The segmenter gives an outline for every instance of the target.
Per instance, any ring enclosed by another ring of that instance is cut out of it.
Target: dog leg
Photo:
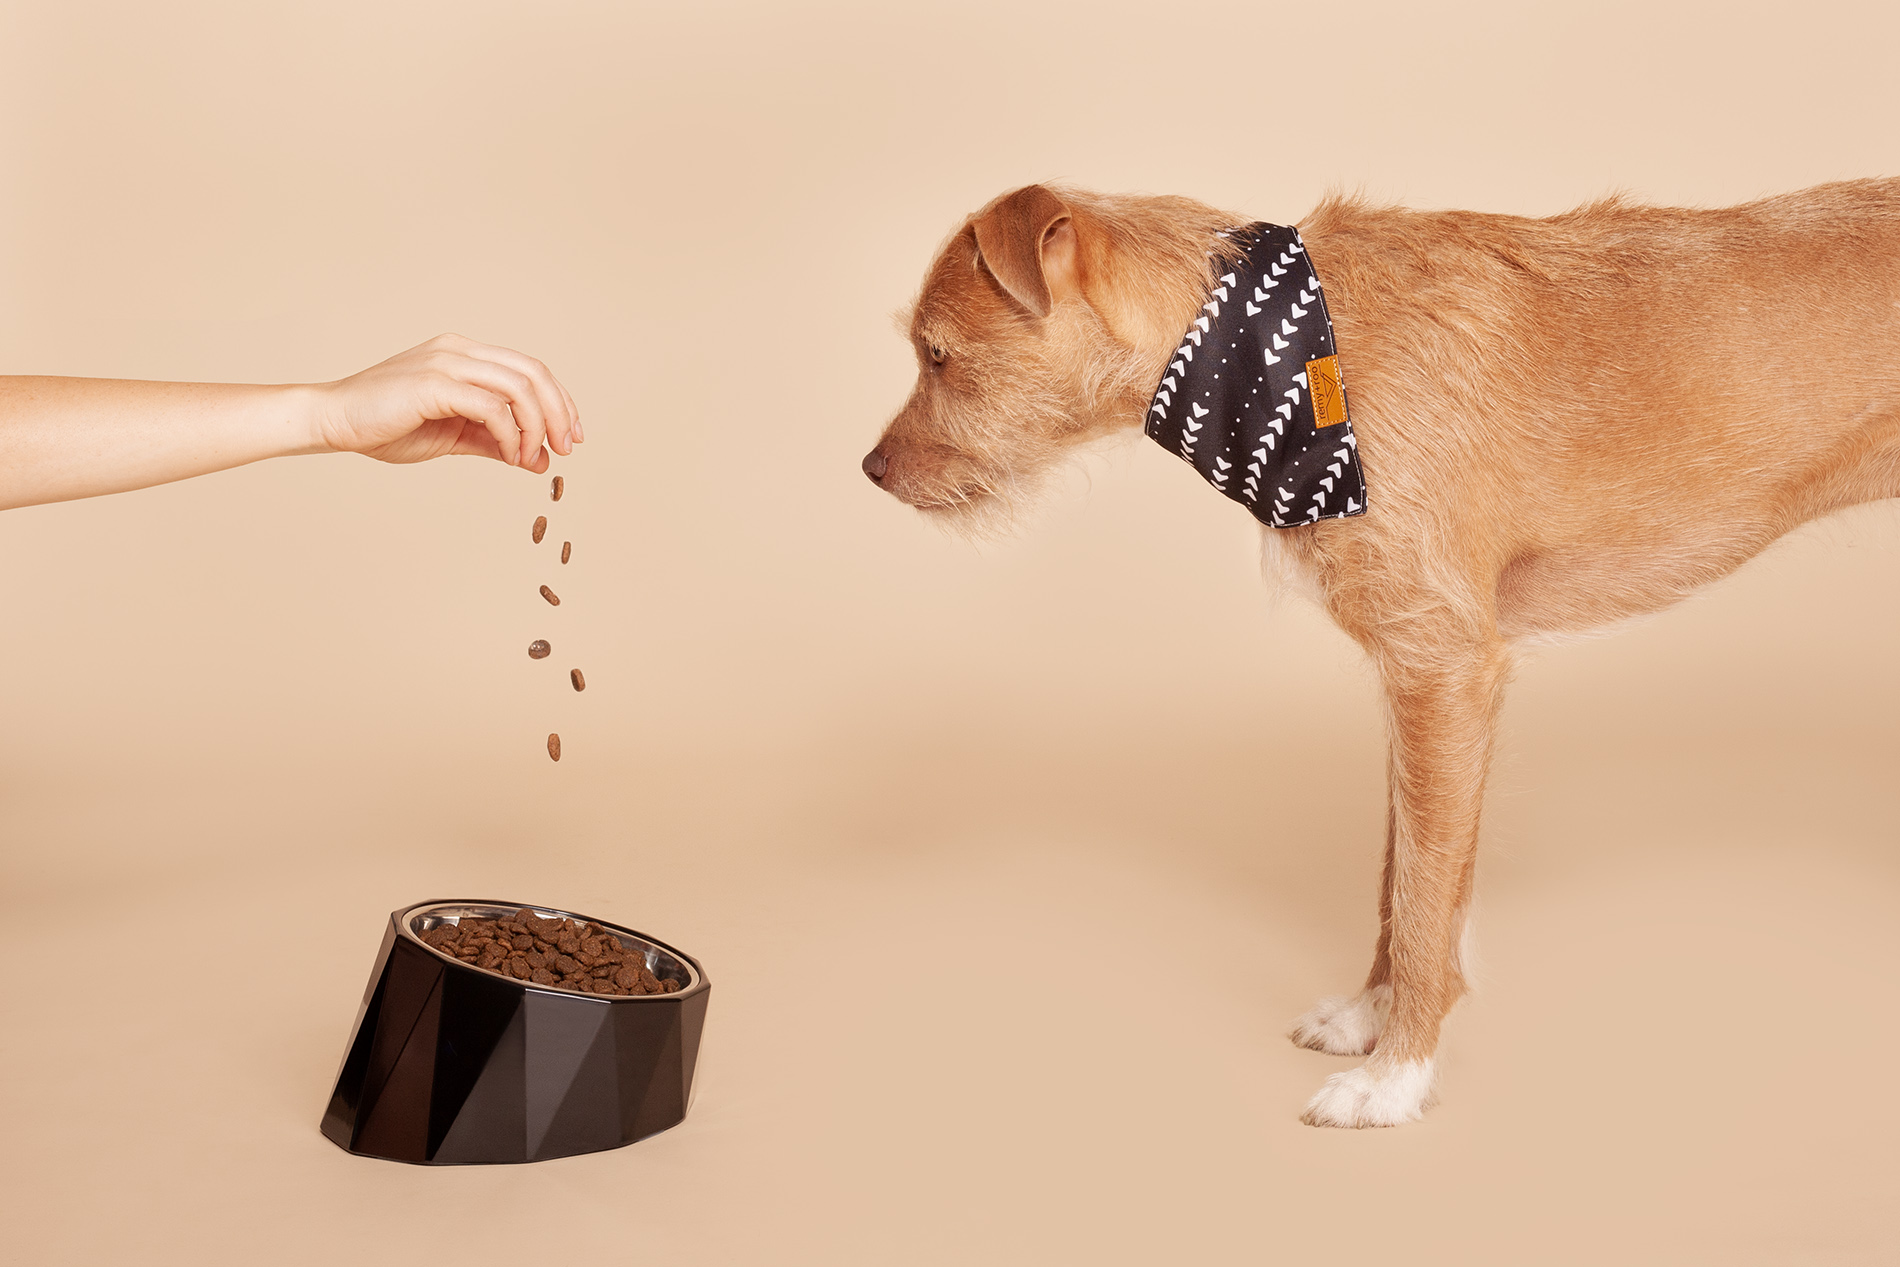
[[[1359,994],[1351,996],[1332,996],[1319,1000],[1312,1009],[1296,1021],[1288,1037],[1298,1046],[1335,1055],[1367,1055],[1373,1052],[1390,1010],[1391,988],[1387,982],[1367,985]]]
[[[1397,1124],[1418,1118],[1431,1101],[1435,1076],[1434,1055],[1442,1019],[1465,988],[1460,942],[1465,929],[1483,787],[1490,756],[1495,719],[1508,666],[1502,644],[1487,643],[1447,655],[1442,646],[1423,670],[1388,661],[1384,665],[1391,726],[1389,835],[1381,936],[1367,990],[1345,1007],[1311,1027],[1316,1037],[1365,1040],[1369,1020],[1383,1020],[1369,1037],[1373,1053],[1364,1066],[1330,1077],[1307,1107],[1302,1119],[1312,1125],[1360,1127]]]
[[[1371,1055],[1389,1015],[1392,995],[1388,949],[1390,883],[1386,884],[1381,904],[1382,927],[1372,970],[1360,994],[1348,996],[1331,996],[1320,1000],[1295,1022],[1287,1037],[1297,1046],[1334,1055]],[[1468,993],[1475,954],[1474,926],[1468,905],[1462,905],[1453,925],[1458,931],[1454,944],[1453,967]],[[1468,882],[1460,896],[1468,901]]]
[[[1374,1050],[1391,1008],[1390,961],[1391,896],[1394,867],[1394,813],[1390,799],[1395,782],[1389,771],[1385,858],[1382,874],[1379,908],[1380,929],[1371,970],[1360,994],[1353,996],[1332,996],[1319,1000],[1312,1009],[1297,1020],[1288,1036],[1296,1046],[1337,1055],[1368,1055]]]

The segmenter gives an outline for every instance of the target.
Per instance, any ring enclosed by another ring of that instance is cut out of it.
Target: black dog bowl
[[[686,1114],[710,987],[704,970],[689,956],[642,934],[600,921],[630,951],[644,951],[648,970],[682,985],[677,993],[636,996],[598,996],[532,984],[470,966],[423,943],[418,934],[464,917],[501,918],[523,909],[520,903],[437,900],[393,912],[321,1127],[326,1137],[354,1154],[425,1164],[517,1163],[616,1148],[676,1125]],[[531,908],[540,918],[587,919],[565,912]]]

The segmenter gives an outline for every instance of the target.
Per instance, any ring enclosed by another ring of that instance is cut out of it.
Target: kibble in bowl
[[[519,1163],[620,1147],[679,1123],[687,1113],[710,988],[705,972],[693,958],[643,933],[574,913],[500,902],[439,900],[392,911],[323,1121],[322,1133],[352,1154],[424,1164]]]
[[[437,923],[418,934],[420,940],[441,954],[480,969],[543,986],[602,995],[638,995],[676,993],[686,985],[683,965],[672,965],[673,976],[656,976],[646,950],[629,947],[602,924],[561,917],[541,917],[528,907],[496,919],[472,915]]]

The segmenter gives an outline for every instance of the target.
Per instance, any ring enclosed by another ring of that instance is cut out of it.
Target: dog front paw
[[[1309,1103],[1301,1119],[1307,1125],[1354,1128],[1393,1126],[1420,1119],[1425,1109],[1435,1101],[1435,1062],[1412,1060],[1378,1069],[1375,1062],[1330,1076]]]
[[[1390,1008],[1391,986],[1383,984],[1370,988],[1353,997],[1336,997],[1324,999],[1295,1023],[1288,1036],[1297,1046],[1338,1055],[1366,1055],[1374,1050]]]

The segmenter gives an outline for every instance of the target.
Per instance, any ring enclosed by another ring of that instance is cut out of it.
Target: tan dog
[[[1291,1033],[1299,1045],[1371,1059],[1326,1081],[1304,1114],[1313,1125],[1386,1126],[1417,1118],[1431,1101],[1440,1021],[1465,989],[1461,952],[1493,726],[1516,646],[1658,610],[1732,570],[1800,523],[1861,502],[1900,496],[1900,180],[1843,182],[1719,211],[1655,209],[1609,199],[1545,221],[1463,212],[1424,213],[1329,199],[1299,225],[1329,302],[1370,498],[1366,515],[1265,533],[1380,669],[1390,717],[1389,805],[1379,941],[1361,994],[1322,1001]],[[1163,369],[1234,247],[1219,232],[1246,220],[1181,198],[1109,197],[1033,185],[995,200],[951,237],[931,267],[910,324],[920,380],[863,465],[867,475],[901,500],[965,528],[995,527],[1059,457],[1091,438],[1140,426]]]

